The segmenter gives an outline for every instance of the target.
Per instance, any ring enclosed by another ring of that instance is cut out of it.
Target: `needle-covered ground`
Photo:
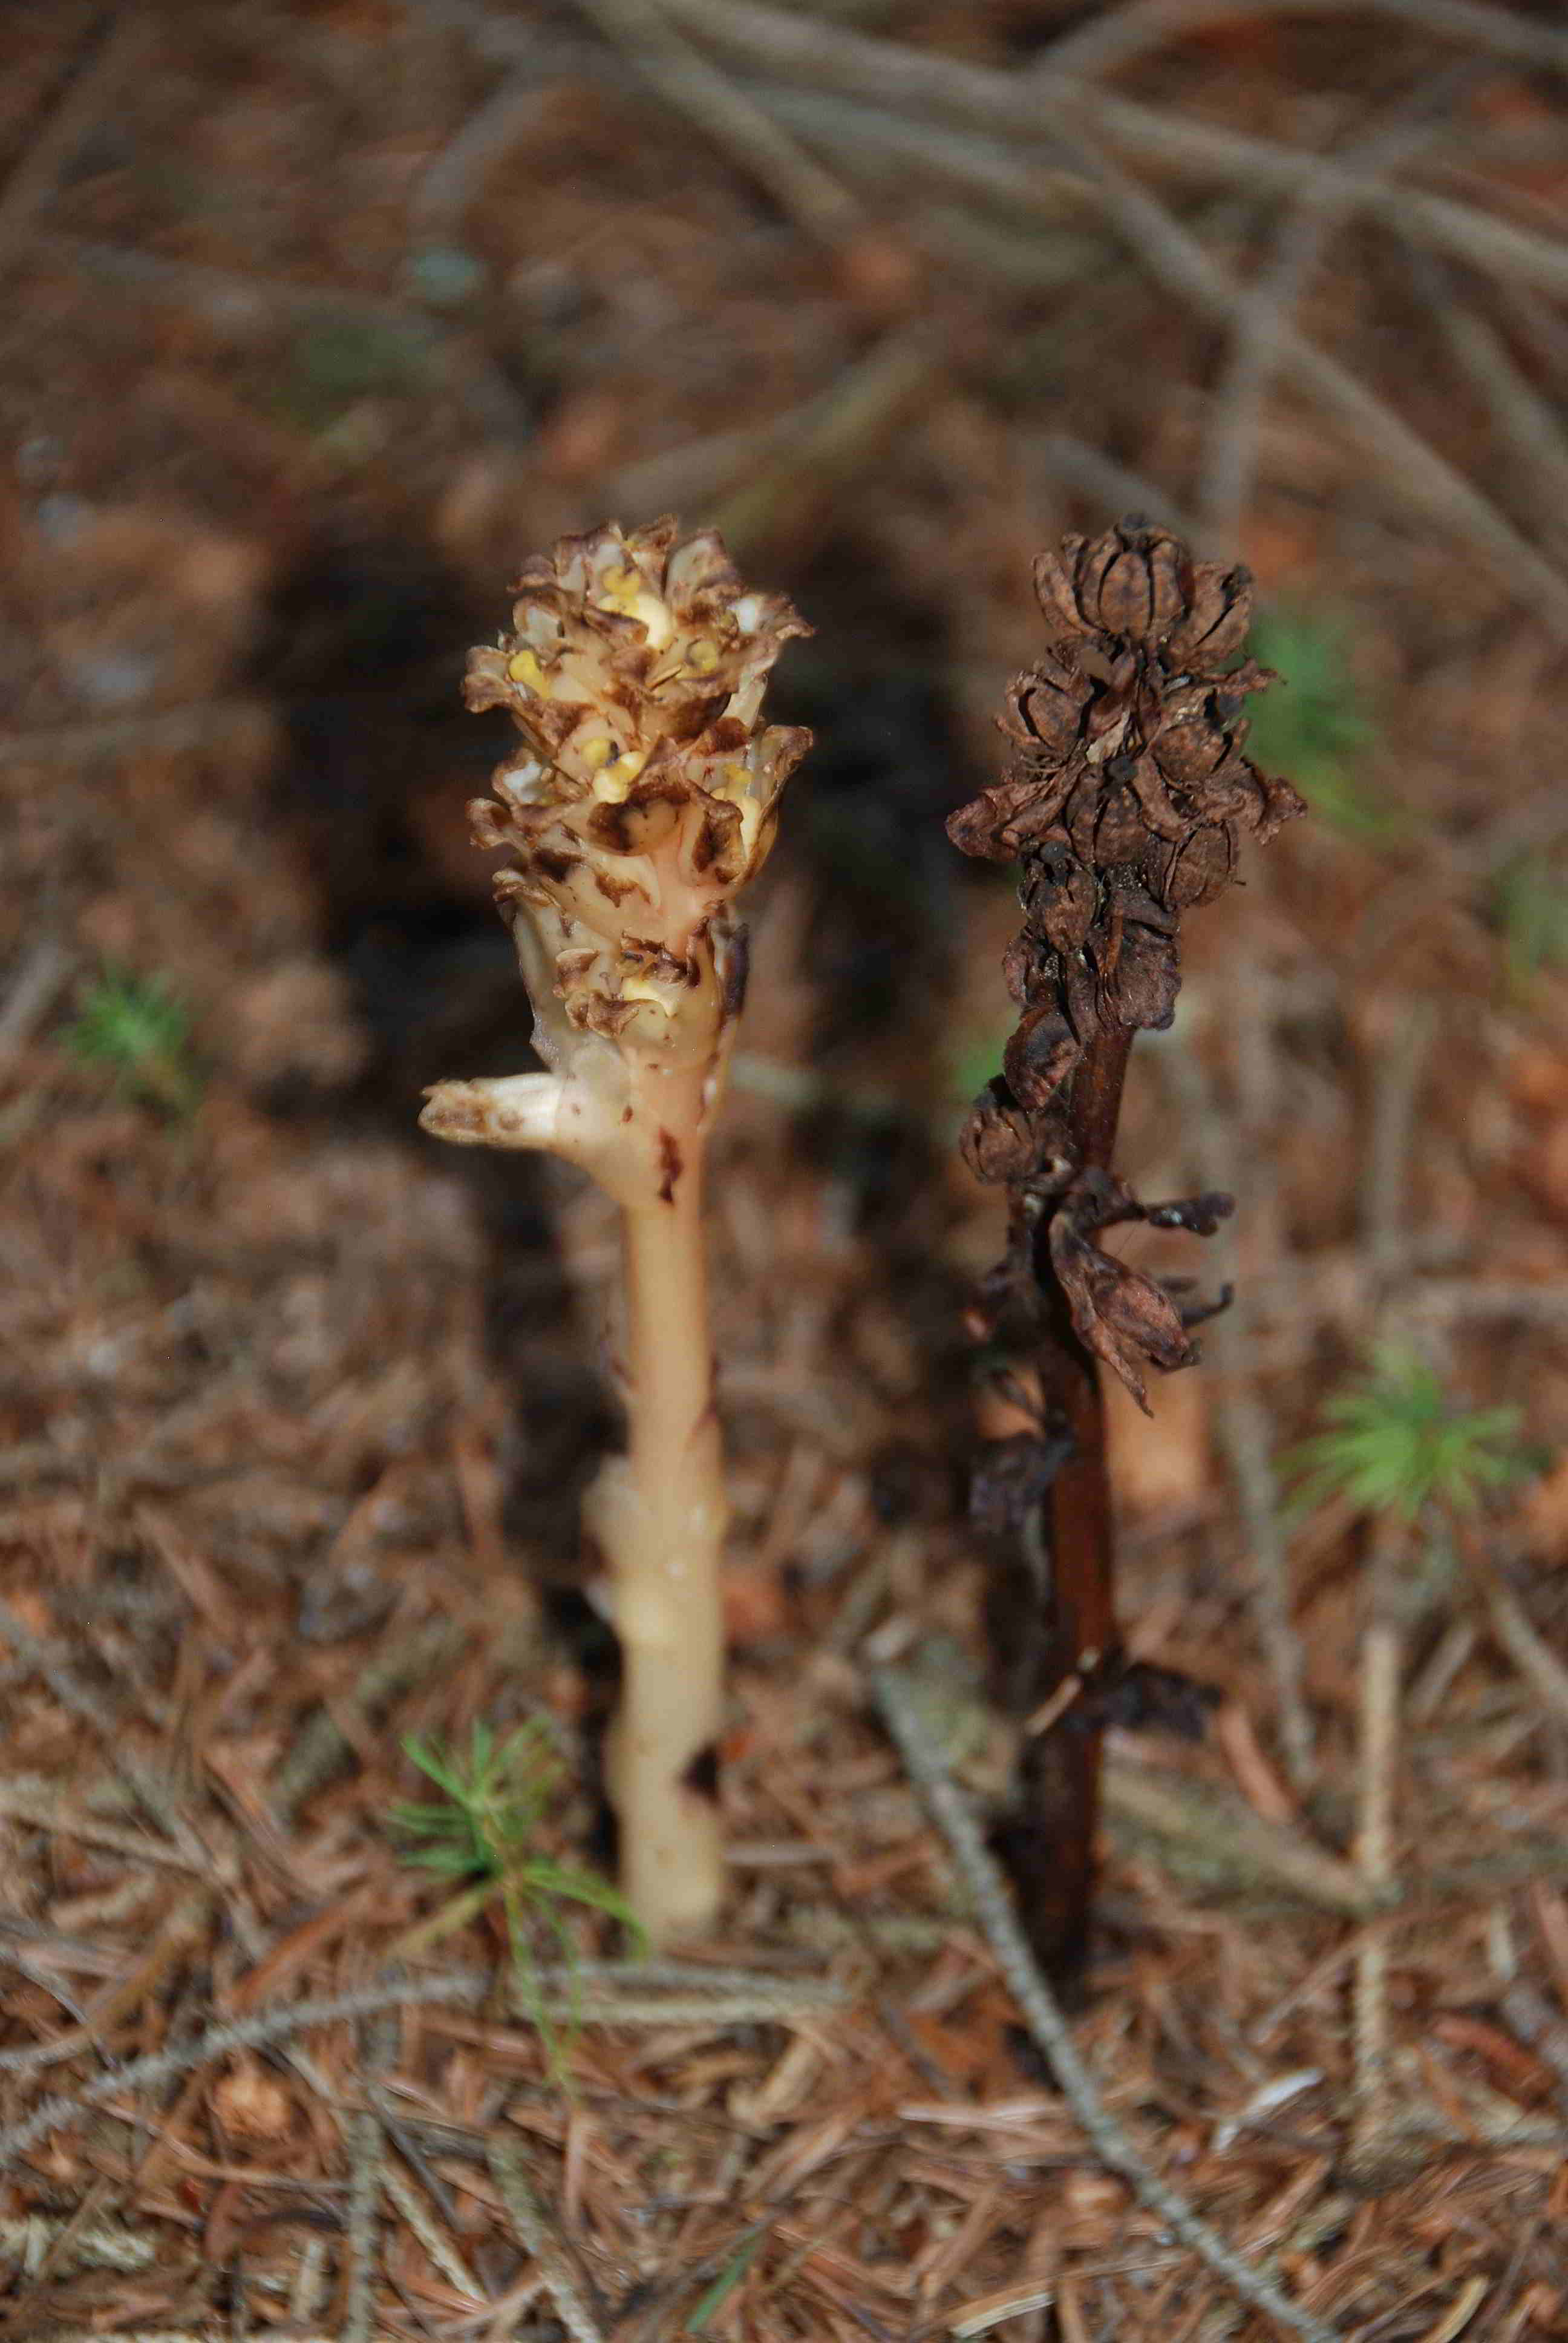
[[[1240,1200],[1210,1264],[1240,1297],[1181,1373],[1114,1418],[1123,1617],[1134,1654],[1187,1674],[1217,1698],[1201,1743],[1113,1736],[1099,1949],[1074,2034],[1111,2117],[1150,2167],[1309,2318],[1350,2338],[1538,2343],[1568,2320],[1568,897],[1553,710],[1562,697],[1562,39],[1544,17],[1476,19],[1449,41],[1369,6],[1332,18],[1210,17],[1156,39],[1148,12],[1006,6],[522,10],[458,1],[29,13],[0,97],[7,557],[0,761],[0,2335],[1006,2343],[1263,2336],[1267,2326],[1108,2170],[1030,2041],[868,1688],[890,1664],[920,1685],[932,1742],[983,1812],[1010,1777],[982,1694],[981,1582],[965,1513],[969,1289],[999,1232],[954,1145],[1010,1029],[1000,968],[1017,910],[1005,873],[976,878],[945,843],[945,814],[996,776],[1008,679],[1037,655],[1032,556],[1138,506],[1259,573],[1256,650],[1282,676],[1248,752],[1312,801],[1221,910],[1193,918],[1180,1012],[1132,1061],[1122,1165],[1151,1196],[1231,1187]],[[788,592],[818,634],[780,661],[779,720],[812,726],[756,912],[751,1001],[716,1143],[710,1244],[733,1513],[727,1625],[735,1658],[723,1759],[733,1895],[720,1935],[640,1971],[596,1898],[606,1874],[597,1729],[610,1700],[607,1636],[583,1597],[575,1502],[616,1426],[598,1361],[617,1243],[611,1207],[566,1171],[437,1150],[414,1127],[437,1076],[524,1071],[528,1012],[462,803],[502,752],[459,705],[462,659],[524,555],[614,513],[629,525],[675,508]],[[1335,1428],[1361,1437],[1367,1360],[1402,1361],[1379,1437],[1406,1453],[1420,1422],[1520,1471],[1480,1477],[1477,1510],[1417,1514],[1380,1500],[1364,1454],[1282,1461]],[[1396,1588],[1399,1666],[1369,1711],[1362,1633],[1370,1578]],[[1031,75],[1086,75],[1070,119],[1043,123]]]

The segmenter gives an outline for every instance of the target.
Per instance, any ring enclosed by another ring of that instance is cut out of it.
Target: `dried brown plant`
[[[1180,984],[1180,919],[1230,883],[1243,834],[1266,842],[1303,804],[1290,784],[1262,777],[1244,755],[1243,699],[1270,678],[1241,655],[1252,608],[1248,573],[1195,560],[1170,533],[1127,519],[1094,540],[1074,536],[1036,563],[1034,587],[1052,638],[1037,665],[1013,681],[1000,727],[1015,751],[1000,779],[950,818],[950,835],[965,853],[1020,866],[1024,926],[1004,956],[1004,978],[1020,1015],[999,1075],[971,1108],[960,1143],[973,1172],[1009,1191],[1008,1249],[984,1283],[971,1320],[1009,1413],[994,1413],[974,1481],[975,1517],[996,1550],[991,1624],[1000,1694],[1027,1718],[1017,1825],[1010,1832],[1037,1951],[1061,1975],[1077,1970],[1086,1948],[1101,1733],[1106,1722],[1157,1704],[1167,1717],[1190,1714],[1191,1700],[1122,1661],[1113,1606],[1111,1526],[1099,1363],[1110,1366],[1147,1412],[1146,1366],[1170,1372],[1196,1358],[1189,1330],[1204,1313],[1098,1244],[1102,1231],[1134,1221],[1209,1233],[1231,1207],[1224,1195],[1142,1205],[1111,1169],[1123,1081],[1133,1032],[1171,1024]]]

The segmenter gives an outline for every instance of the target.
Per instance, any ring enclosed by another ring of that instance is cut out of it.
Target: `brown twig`
[[[1333,159],[1104,91],[1082,77],[1041,70],[1039,80],[818,23],[754,0],[667,0],[690,28],[754,75],[759,68],[854,96],[874,90],[878,110],[901,106],[935,123],[952,122],[995,138],[1051,152],[1052,130],[1040,106],[1040,80],[1048,80],[1079,120],[1134,157],[1206,180],[1220,178],[1291,199],[1311,182],[1330,192],[1339,173]],[[1354,185],[1354,199],[1402,236],[1434,245],[1495,275],[1559,292],[1568,287],[1568,253],[1559,240],[1529,232],[1464,204],[1398,182],[1362,178]],[[759,104],[770,102],[766,85],[751,83]]]
[[[536,2262],[556,2311],[573,2343],[605,2343],[604,2332],[585,2297],[573,2268],[553,2236],[518,2149],[508,2142],[496,2138],[487,2146],[488,2163],[520,2243]]]
[[[1132,5],[1101,13],[1059,37],[1040,58],[1037,71],[1081,76],[1114,71],[1191,30],[1231,16],[1258,17],[1277,15],[1382,15],[1412,23],[1428,35],[1473,44],[1494,55],[1568,70],[1568,36],[1498,7],[1478,5],[1478,0],[1134,0]]]
[[[1486,497],[1339,361],[1322,350],[1286,319],[1279,327],[1278,354],[1292,364],[1299,380],[1333,410],[1419,501],[1483,548],[1515,590],[1527,589],[1539,616],[1558,637],[1568,636],[1568,578],[1527,541]],[[1071,127],[1065,104],[1045,100],[1054,135],[1100,187],[1106,214],[1153,276],[1171,291],[1194,302],[1204,313],[1231,324],[1245,307],[1245,297],[1222,267],[1168,209],[1110,163],[1103,152]]]
[[[1106,2167],[1125,2180],[1140,2202],[1157,2216],[1242,2302],[1309,2343],[1331,2343],[1333,2331],[1292,2304],[1269,2276],[1243,2259],[1151,2169],[1108,2108],[1078,2051],[1068,2020],[1037,1963],[1012,1911],[1004,1881],[961,1795],[951,1781],[908,1685],[891,1671],[878,1670],[870,1679],[878,1705],[933,1823],[941,1834],[1010,1990],[1077,2119]]]
[[[654,86],[713,140],[739,168],[761,184],[811,237],[835,247],[858,231],[863,222],[860,207],[848,191],[765,112],[685,38],[655,0],[578,0],[578,5],[623,48]]]
[[[1409,1567],[1408,1537],[1403,1523],[1390,1516],[1373,1526],[1370,1545],[1360,1678],[1356,1863],[1369,1904],[1392,1900],[1396,1885],[1394,1803],[1399,1746],[1403,1638],[1400,1615],[1402,1574]],[[1387,2146],[1389,2125],[1390,2038],[1388,2002],[1389,1946],[1384,1928],[1365,1930],[1356,1953],[1352,1988],[1353,2107],[1351,2141],[1356,2158],[1371,2166]]]
[[[41,2138],[79,2120],[85,2111],[116,2099],[120,2094],[150,2089],[238,2049],[286,2042],[300,2032],[404,2005],[480,2003],[492,1988],[494,1980],[486,1973],[475,1971],[412,1978],[401,1974],[343,1994],[260,2011],[248,2017],[221,2022],[93,2078],[75,2094],[58,2094],[41,2102],[28,2116],[0,2130],[0,2170],[5,2170]]]
[[[1448,72],[1397,108],[1394,119],[1381,125],[1335,161],[1335,169],[1316,173],[1290,206],[1271,253],[1238,313],[1227,368],[1213,395],[1213,418],[1198,500],[1208,538],[1232,543],[1241,529],[1251,491],[1261,413],[1280,358],[1281,326],[1296,309],[1333,236],[1359,205],[1362,180],[1392,173],[1432,143],[1443,127],[1446,105],[1469,78]]]
[[[370,2343],[374,2318],[374,2268],[379,2201],[382,2190],[386,2145],[382,2125],[375,2113],[366,2110],[348,2115],[344,2127],[350,2172],[350,2190],[346,2219],[346,2281],[343,2301],[342,2343]]]

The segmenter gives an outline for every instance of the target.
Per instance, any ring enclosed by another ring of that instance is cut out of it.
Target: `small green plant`
[[[1323,1429],[1299,1447],[1288,1460],[1298,1471],[1298,1497],[1306,1505],[1341,1495],[1366,1513],[1392,1511],[1412,1522],[1431,1504],[1454,1512],[1472,1511],[1488,1491],[1512,1484],[1530,1473],[1533,1462],[1518,1443],[1520,1412],[1511,1407],[1465,1412],[1452,1407],[1433,1369],[1411,1353],[1388,1347],[1375,1353],[1369,1370],[1328,1401],[1321,1413]]]
[[[163,977],[140,978],[123,969],[106,965],[83,996],[76,1019],[65,1032],[66,1044],[83,1061],[108,1070],[121,1093],[161,1105],[180,1116],[189,1115],[200,1099],[201,1082],[188,1054],[190,1020],[186,1007]]]
[[[572,1948],[555,1907],[574,1903],[605,1913],[626,1927],[640,1951],[644,1934],[629,1907],[610,1885],[590,1872],[562,1865],[538,1851],[538,1829],[562,1775],[561,1760],[542,1724],[532,1721],[500,1741],[482,1721],[474,1722],[466,1755],[411,1735],[402,1741],[406,1755],[444,1795],[435,1801],[397,1801],[389,1810],[390,1827],[403,1838],[402,1860],[463,1886],[404,1944],[405,1952],[439,1939],[499,1900],[519,1986],[555,2065],[560,2045],[538,1989],[537,1961],[540,1937],[550,1936],[569,1965]]]
[[[1521,991],[1545,972],[1568,967],[1568,887],[1560,872],[1534,857],[1521,857],[1498,873],[1493,882],[1491,910],[1501,938],[1506,979],[1512,988]]]
[[[1375,795],[1362,781],[1357,766],[1376,734],[1349,657],[1347,630],[1342,623],[1320,612],[1277,610],[1257,620],[1251,645],[1253,656],[1279,677],[1282,689],[1246,703],[1250,727],[1248,753],[1264,771],[1289,771],[1314,812],[1357,841],[1375,842],[1397,836],[1409,827],[1407,817]]]

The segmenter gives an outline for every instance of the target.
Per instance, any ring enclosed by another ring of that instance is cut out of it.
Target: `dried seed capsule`
[[[1223,675],[1242,650],[1252,618],[1252,582],[1250,571],[1240,566],[1225,571],[1217,563],[1195,565],[1188,608],[1166,639],[1167,663],[1201,674]]]
[[[1005,713],[998,721],[1000,729],[1010,738],[1051,763],[1064,762],[1081,743],[1084,710],[1093,695],[1093,682],[1079,669],[1076,659],[1067,647],[1050,649],[1036,668],[1019,676],[1010,688]]]
[[[971,1106],[960,1131],[960,1149],[964,1160],[978,1179],[987,1183],[1029,1181],[1052,1151],[1050,1119],[1032,1114],[1011,1098],[1005,1082],[994,1078]]]
[[[1166,695],[1161,719],[1150,750],[1164,779],[1189,791],[1199,791],[1237,749],[1247,730],[1238,699],[1204,683],[1176,689]]]
[[[1154,647],[1190,617],[1192,566],[1181,543],[1166,532],[1127,519],[1094,540],[1067,537],[1060,553],[1041,556],[1035,568],[1035,588],[1047,621],[1060,621],[1071,632]]]
[[[1010,1093],[1027,1107],[1047,1106],[1082,1055],[1082,1046],[1066,1018],[1048,1003],[1027,1012],[1007,1046],[1004,1055],[1004,1072]]]

